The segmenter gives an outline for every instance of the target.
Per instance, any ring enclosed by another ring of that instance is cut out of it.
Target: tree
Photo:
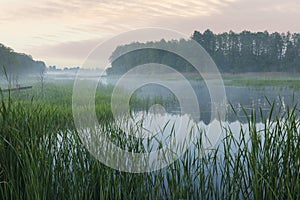
[[[25,77],[29,75],[37,75],[39,74],[41,70],[45,70],[46,66],[44,62],[40,61],[34,61],[30,55],[23,54],[14,52],[11,48],[7,47],[2,44],[0,44],[0,66],[5,66],[5,70],[6,70],[9,88],[10,86],[11,88],[13,84],[18,84],[18,81],[20,77]],[[0,72],[0,75],[4,76],[4,72]]]
[[[290,34],[292,33],[281,34],[277,32],[271,34],[267,31],[261,32],[242,31],[241,33],[236,33],[232,31],[218,34],[215,34],[209,29],[202,33],[195,30],[191,38],[200,44],[209,54],[215,62],[221,72],[229,72],[233,73],[246,72],[260,72],[273,71],[300,72],[300,34]],[[156,47],[169,47],[167,48],[183,51],[192,57],[196,54],[189,48],[191,40],[174,40],[168,41],[162,40],[158,42],[137,43],[133,43],[117,47],[110,57],[112,67],[106,71],[109,74],[122,74],[126,72],[137,65],[152,62],[164,64],[172,67],[180,72],[192,72],[196,70],[188,63],[183,61],[180,57],[170,54],[170,52],[155,50]],[[121,55],[125,52],[138,47],[138,50]],[[153,50],[148,48],[153,46]]]

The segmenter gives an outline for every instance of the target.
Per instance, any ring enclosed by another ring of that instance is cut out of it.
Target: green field
[[[227,136],[222,140],[222,146],[203,153],[201,138],[194,142],[194,148],[189,150],[176,161],[166,168],[149,173],[134,174],[117,171],[102,164],[89,153],[80,140],[73,121],[72,108],[72,82],[66,82],[46,83],[42,94],[39,84],[34,85],[32,90],[18,92],[2,93],[0,104],[0,199],[300,199],[300,130],[299,110],[295,107],[290,107],[283,113],[273,113],[274,104],[270,103],[271,110],[268,117],[263,120],[265,129],[259,130],[256,126],[255,113],[245,113],[248,119],[249,139],[242,129],[238,138],[233,137],[232,131],[228,127],[224,127]],[[124,148],[140,153],[142,142],[136,139],[128,140],[117,127],[112,118],[110,107],[110,96],[112,92],[112,87],[106,86],[99,86],[96,95],[96,109],[97,117],[107,129],[112,140]],[[258,80],[241,79],[230,82],[234,85],[249,82],[260,85]],[[131,104],[147,108],[149,104],[140,99],[133,99]],[[270,84],[279,84],[280,80],[270,80]]]
[[[260,87],[272,87],[285,88],[289,88],[299,90],[300,88],[300,78],[296,77],[267,77],[263,76],[245,77],[234,77],[234,76],[230,78],[225,78],[225,85],[232,86],[241,86]]]

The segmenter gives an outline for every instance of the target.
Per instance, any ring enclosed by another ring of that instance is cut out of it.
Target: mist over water
[[[131,105],[133,114],[131,119],[131,124],[138,124],[142,122],[145,130],[155,130],[157,136],[163,140],[163,133],[158,134],[159,130],[167,133],[172,132],[172,125],[182,121],[185,122],[180,126],[189,127],[188,121],[193,121],[198,127],[200,131],[208,132],[210,128],[209,142],[215,147],[221,144],[220,140],[225,137],[224,128],[231,129],[237,138],[242,127],[247,133],[248,119],[251,115],[255,115],[255,119],[257,128],[263,130],[263,126],[264,120],[268,119],[272,104],[274,104],[273,113],[281,113],[286,112],[289,107],[292,108],[300,97],[300,92],[287,87],[273,87],[229,86],[225,86],[225,89],[228,103],[219,105],[211,100],[208,89],[204,81],[200,80],[188,80],[197,97],[200,110],[200,118],[194,116],[193,107],[190,107],[188,113],[182,111],[177,97],[171,90],[161,85],[153,83],[146,84],[135,91],[133,95],[137,98],[141,99],[147,102],[147,108],[135,105]],[[227,111],[225,121],[220,120],[211,116],[213,106],[217,111],[221,106],[225,106]],[[168,82],[172,82],[180,92],[186,90],[182,81],[166,77],[159,81]],[[118,81],[118,77],[101,77],[100,82],[114,85]],[[131,85],[137,84],[139,77],[135,77],[127,78],[126,82],[129,85],[123,85],[124,90]],[[186,127],[185,131],[181,130],[182,134],[188,134],[189,130]],[[212,89],[218,89],[219,85],[214,85]],[[276,120],[275,116],[270,120]],[[183,120],[188,117],[189,120]]]
[[[207,86],[203,80],[189,80],[189,83],[194,90],[198,100],[200,111],[200,118],[193,118],[193,113],[184,113],[181,111],[178,99],[174,93],[169,89],[161,85],[153,83],[150,83],[143,86],[134,91],[133,96],[147,102],[147,109],[145,106],[131,105],[133,113],[142,113],[151,116],[157,113],[148,112],[150,107],[154,105],[160,105],[163,109],[162,114],[168,115],[174,117],[180,117],[184,115],[189,115],[194,122],[207,125],[211,123],[211,113],[212,107],[225,106],[226,108],[226,123],[232,123],[237,121],[244,124],[247,123],[247,118],[246,111],[249,115],[254,111],[256,114],[256,118],[257,122],[261,122],[261,114],[265,117],[269,113],[271,106],[270,104],[274,103],[274,113],[283,112],[289,107],[294,106],[298,99],[300,99],[300,91],[288,87],[268,86],[257,87],[245,86],[229,86],[225,85],[225,89],[227,98],[227,103],[224,105],[217,105],[216,102],[212,102],[209,93]],[[87,70],[83,79],[86,79],[99,82],[100,85],[110,85],[115,86],[121,76],[106,76],[102,70]],[[53,72],[47,72],[45,79],[47,81],[66,80],[74,80],[77,75],[77,71],[57,71]],[[183,82],[172,77],[162,75],[160,81],[174,84],[178,91],[183,91],[185,90]],[[127,84],[122,86],[125,91],[131,85],[136,85],[139,81],[139,76],[133,76],[125,79]],[[218,85],[212,86],[217,89]],[[193,111],[192,107],[188,110]]]
[[[247,111],[250,115],[251,111],[255,111],[257,115],[257,120],[260,121],[260,111],[264,114],[268,113],[271,107],[270,103],[275,105],[274,112],[284,111],[289,107],[294,106],[297,100],[300,99],[300,91],[288,87],[264,86],[260,87],[242,86],[225,86],[227,101],[226,108],[227,110],[226,121],[230,122],[239,121],[246,123],[247,120],[244,112]],[[191,113],[181,113],[179,105],[175,95],[169,89],[157,84],[148,84],[135,91],[134,95],[142,99],[149,99],[151,105],[151,100],[155,102],[155,99],[161,99],[166,101],[165,105],[162,105],[169,114],[193,114]],[[193,119],[196,121],[202,121],[207,125],[210,121],[210,115],[212,106],[224,106],[222,105],[216,105],[216,103],[211,101],[208,89],[204,81],[198,80],[189,81],[197,96],[201,114],[201,119]],[[116,78],[102,77],[100,81],[107,84],[115,84],[118,79]],[[166,82],[171,82],[176,85],[179,91],[185,89],[181,81],[167,79]],[[127,82],[133,84],[137,82],[136,77]],[[215,89],[220,86],[214,85]],[[232,107],[234,108],[236,113],[233,112]],[[123,89],[127,89],[125,85]]]

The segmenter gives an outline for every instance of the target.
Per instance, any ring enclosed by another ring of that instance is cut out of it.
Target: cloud
[[[220,7],[228,5],[233,0],[208,0],[202,1],[188,0],[184,1],[176,0],[163,0],[165,1],[157,0],[148,1],[140,0],[130,0],[126,1],[120,0],[107,1],[89,0],[81,1],[83,0],[71,0],[67,1],[55,0],[34,0],[29,4],[23,4],[12,6],[5,6],[4,12],[2,12],[1,16],[10,16],[9,19],[19,20],[30,19],[32,20],[45,18],[74,18],[95,17],[97,18],[102,17],[106,18],[108,16],[120,18],[121,17],[133,16],[137,17],[139,14],[141,17],[150,16],[186,16],[184,17],[199,15],[204,13],[211,14],[216,11]],[[21,19],[17,16],[22,16],[22,19]]]
[[[149,26],[158,19],[163,18],[176,18],[178,17],[187,18],[199,16],[209,16],[219,12],[224,6],[228,6],[233,0],[188,0],[184,1],[178,0],[129,0],[125,1],[121,0],[71,0],[67,1],[55,0],[31,0],[29,4],[21,0],[5,0],[0,3],[1,9],[0,16],[0,20],[2,35],[2,42],[6,43],[20,50],[25,50],[29,46],[51,45],[68,41],[84,40],[88,40],[92,38],[103,37],[134,28]]]
[[[46,64],[49,65],[56,65],[56,66],[61,68],[66,67],[73,67],[80,66],[89,54],[91,50],[95,48],[97,44],[101,43],[103,41],[100,39],[92,39],[90,40],[76,41],[70,42],[66,42],[53,45],[45,45],[37,47],[33,47],[27,50],[31,53],[29,54],[35,55],[34,59],[47,60]]]
[[[71,0],[67,1],[55,0],[31,0],[30,3],[22,0],[3,0],[0,2],[1,10],[0,14],[1,34],[1,42],[14,48],[19,51],[24,51],[33,55],[50,63],[65,58],[71,60],[76,60],[81,55],[85,54],[100,40],[114,35],[121,32],[142,27],[162,27],[177,30],[189,35],[195,30],[204,30],[209,28],[217,32],[222,32],[230,30],[241,31],[245,29],[250,30],[289,31],[300,32],[300,24],[297,22],[300,17],[300,4],[298,0],[207,0],[121,0]]]
[[[198,30],[203,31],[208,28],[216,32],[223,32],[231,30],[238,32],[245,30],[258,31],[262,31],[267,30],[271,32],[277,31],[280,32],[285,32],[289,31],[294,32],[300,32],[300,24],[297,19],[300,19],[300,5],[299,1],[295,0],[282,1],[276,0],[250,0],[252,1],[245,0],[241,0],[230,4],[230,6],[226,6],[222,8],[222,11],[209,16],[193,16],[185,18],[179,17],[162,17],[152,22],[151,26],[160,26],[168,28],[172,28],[183,32],[187,34],[192,34],[193,30]]]

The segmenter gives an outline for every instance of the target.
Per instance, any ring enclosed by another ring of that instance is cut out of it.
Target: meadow
[[[300,78],[296,76],[297,77],[290,77],[292,76],[287,77],[283,76],[284,77],[276,76],[260,76],[246,77],[248,76],[241,77],[243,76],[235,77],[237,76],[233,77],[229,77],[225,83],[226,85],[231,86],[242,86],[261,87],[271,87],[290,88],[295,90],[299,90],[300,88]]]
[[[296,102],[281,112],[274,112],[274,102],[270,99],[269,104],[270,110],[267,116],[262,116],[263,130],[257,127],[256,117],[258,113],[245,111],[244,114],[247,119],[247,131],[241,128],[237,137],[233,136],[233,132],[229,127],[223,126],[226,136],[221,140],[222,144],[204,153],[201,138],[193,143],[193,147],[168,167],[150,173],[125,173],[110,168],[102,164],[87,151],[79,137],[73,121],[72,108],[72,81],[59,81],[55,83],[45,83],[42,93],[39,84],[34,85],[33,90],[7,93],[2,93],[0,103],[0,199],[300,199],[300,128],[299,111]],[[131,140],[127,141],[124,135],[114,122],[110,108],[110,97],[113,87],[100,85],[96,94],[96,111],[98,119],[105,128],[110,131],[111,138],[123,148],[136,152],[141,151],[143,143],[138,140]],[[131,105],[146,109],[150,103],[133,97]],[[159,98],[156,103],[162,102]],[[233,113],[236,108],[232,107]]]

